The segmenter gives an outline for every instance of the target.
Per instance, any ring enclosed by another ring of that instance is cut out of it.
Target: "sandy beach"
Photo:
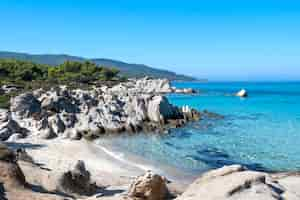
[[[114,196],[118,197],[127,191],[134,178],[145,173],[148,168],[138,167],[130,164],[130,162],[122,162],[116,158],[103,148],[99,147],[95,144],[89,141],[84,140],[71,140],[58,138],[50,140],[46,140],[34,137],[30,137],[18,140],[17,142],[7,142],[6,144],[13,149],[24,148],[29,155],[33,158],[36,165],[31,164],[27,162],[19,161],[19,165],[23,171],[27,181],[31,184],[41,187],[48,191],[55,191],[58,179],[65,172],[72,169],[78,160],[84,160],[87,170],[90,171],[92,181],[102,188],[106,188],[98,192],[100,193],[94,196],[103,196],[103,199]],[[172,181],[169,185],[171,191],[175,193],[182,193],[187,186],[187,183],[180,183],[176,181]]]

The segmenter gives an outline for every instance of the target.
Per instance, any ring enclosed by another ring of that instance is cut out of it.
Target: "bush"
[[[1,95],[0,98],[0,108],[5,109],[9,109],[10,105],[10,96],[8,95]]]
[[[72,82],[89,83],[100,80],[111,80],[118,77],[119,70],[112,68],[108,68],[100,66],[88,61],[85,62],[67,61],[60,65],[56,66],[51,66],[33,63],[33,62],[22,61],[7,59],[0,59],[0,78],[1,82],[9,82],[7,83],[16,82],[46,81],[51,82]]]
[[[29,81],[48,78],[47,77],[48,69],[47,65],[36,64],[31,62],[22,61],[7,59],[4,59],[0,60],[0,78],[3,80],[11,80],[16,81],[20,80],[25,81]]]

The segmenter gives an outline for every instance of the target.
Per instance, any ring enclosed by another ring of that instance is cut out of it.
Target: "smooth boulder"
[[[239,165],[233,165],[231,166],[225,166],[225,167],[210,171],[204,174],[190,185],[185,192],[175,200],[197,200],[201,199],[210,200],[279,200],[285,199],[284,196],[294,197],[298,195],[292,190],[290,190],[282,185],[280,185],[280,180],[272,178],[269,174],[265,173],[248,170],[248,169]]]
[[[17,160],[16,155],[16,154],[5,145],[1,143],[0,144],[0,182],[3,183],[5,188],[9,188],[13,189],[19,187],[24,187],[26,182],[25,177],[23,173],[18,165],[16,161]]]
[[[169,193],[166,183],[166,182],[165,178],[164,178],[159,175],[155,174],[149,171],[143,175],[136,178],[131,185],[129,189],[128,196],[134,199],[139,200],[164,200],[168,197]]]
[[[157,122],[163,122],[169,119],[183,118],[180,115],[179,109],[171,104],[169,102],[167,98],[163,96],[155,96],[149,101],[148,108],[148,116],[150,120],[150,121]]]

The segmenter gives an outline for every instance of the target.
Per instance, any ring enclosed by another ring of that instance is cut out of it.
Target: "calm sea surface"
[[[172,130],[170,134],[162,136],[141,134],[134,136],[123,136],[115,138],[103,139],[99,142],[102,144],[109,144],[116,151],[138,155],[149,161],[158,165],[170,166],[184,172],[195,174],[211,169],[234,163],[242,164],[254,169],[272,171],[288,171],[300,170],[300,82],[282,83],[241,83],[237,82],[231,83],[228,82],[224,83],[174,83],[173,85],[180,88],[191,87],[201,92],[196,95],[169,95],[170,102],[179,106],[186,105],[202,110],[207,110],[221,114],[226,117],[221,120],[207,119],[202,121],[190,124],[184,128]],[[231,95],[244,87],[249,93],[249,98],[244,99]]]

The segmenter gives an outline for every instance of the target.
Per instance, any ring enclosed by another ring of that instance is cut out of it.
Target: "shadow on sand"
[[[10,148],[15,150],[18,149],[39,149],[45,147],[45,145],[38,144],[24,143],[7,142],[6,142],[4,143]]]

